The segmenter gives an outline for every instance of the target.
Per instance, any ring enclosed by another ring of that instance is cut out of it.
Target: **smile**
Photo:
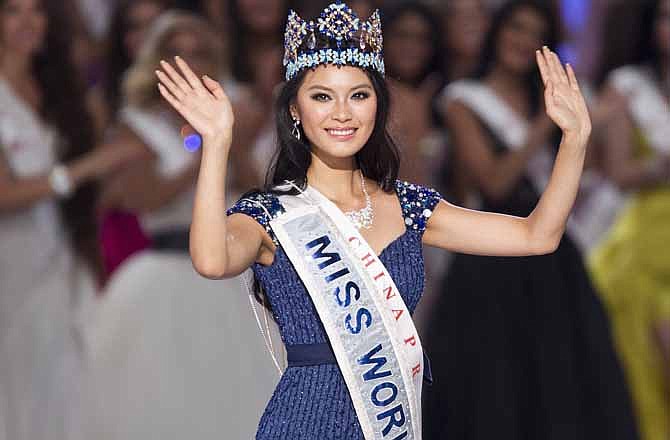
[[[330,136],[334,137],[340,140],[346,140],[354,136],[355,133],[357,129],[355,128],[342,128],[340,129],[326,129],[326,130]]]

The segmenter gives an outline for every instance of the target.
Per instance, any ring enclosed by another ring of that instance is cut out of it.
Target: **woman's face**
[[[670,57],[670,0],[660,0],[659,11],[656,21],[656,43],[662,56],[666,58]]]
[[[47,15],[40,0],[6,0],[3,4],[0,17],[0,27],[2,34],[2,48],[10,51],[13,53],[29,57],[35,55],[43,46],[47,30],[48,22]]]
[[[304,134],[312,146],[312,152],[324,160],[333,160],[350,159],[364,147],[374,130],[377,107],[377,97],[368,75],[360,68],[349,66],[338,67],[330,65],[322,65],[313,70],[308,71],[299,89],[295,102],[291,107],[292,117],[300,120]]]
[[[146,33],[155,19],[160,15],[163,10],[162,4],[156,1],[146,0],[134,1],[132,6],[128,9],[128,13],[126,19],[126,33],[124,40],[126,50],[131,60],[136,59],[141,46],[146,37]]]
[[[446,36],[445,45],[450,51],[458,56],[471,57],[478,57],[487,31],[488,31],[489,19],[486,7],[481,1],[465,0],[451,0],[448,4],[445,19]]]
[[[535,51],[542,46],[548,31],[548,24],[540,13],[531,7],[521,7],[513,13],[503,25],[499,35],[496,54],[497,62],[503,65],[506,69],[520,74],[524,74],[534,67],[535,59]]]
[[[177,55],[186,61],[196,74],[200,76],[206,74],[213,78],[217,78],[220,72],[217,72],[216,60],[212,48],[207,44],[205,35],[195,29],[183,29],[174,33],[168,40],[165,49],[164,59],[172,60]]]
[[[424,73],[433,54],[430,24],[419,14],[412,12],[406,12],[396,20],[391,28],[386,31],[384,52],[385,62],[394,73],[403,81],[413,82]]]
[[[251,32],[261,34],[275,33],[281,26],[285,13],[284,0],[238,0],[239,14],[242,20],[244,26],[248,26]]]

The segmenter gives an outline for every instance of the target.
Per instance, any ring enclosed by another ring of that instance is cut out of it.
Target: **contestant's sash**
[[[270,222],[272,229],[309,293],[325,329],[339,366],[346,383],[363,432],[366,439],[421,440],[421,392],[423,373],[423,351],[410,314],[392,278],[378,257],[358,231],[335,205],[313,188],[308,187],[303,194],[296,196],[279,196],[286,212]]]
[[[527,141],[529,126],[528,122],[513,109],[488,86],[480,81],[468,80],[460,80],[453,83],[446,88],[445,93],[447,100],[456,100],[465,105],[476,114],[505,146],[513,151],[517,151],[523,147]],[[547,185],[552,170],[553,156],[546,145],[537,151],[529,162],[526,171],[536,190],[541,193]]]
[[[617,91],[627,98],[628,105],[630,113],[637,126],[643,133],[646,141],[659,154],[670,154],[670,107],[656,84],[651,69],[640,66],[624,66],[613,71],[608,78],[608,83],[614,87]]]
[[[596,245],[613,224],[620,210],[626,201],[626,196],[602,174],[593,170],[584,170],[580,185],[580,191],[568,223],[568,229],[583,250],[587,251]],[[459,80],[446,87],[445,94],[447,101],[456,100],[462,103],[475,113],[498,138],[512,151],[517,151],[527,142],[529,123],[506,103],[488,86],[480,81],[468,80]],[[547,147],[543,145],[527,164],[526,173],[537,192],[541,194],[548,184],[553,168],[554,157]]]

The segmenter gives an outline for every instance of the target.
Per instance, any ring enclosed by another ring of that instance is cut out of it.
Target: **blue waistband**
[[[332,349],[328,343],[319,343],[315,344],[298,344],[286,346],[288,367],[299,367],[320,365],[327,364],[338,364]],[[424,353],[424,381],[431,386],[433,382],[432,372],[429,357]]]

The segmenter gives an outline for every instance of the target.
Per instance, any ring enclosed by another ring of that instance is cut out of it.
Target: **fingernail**
[[[176,57],[175,55],[175,60],[181,60],[181,58],[177,55]]]

